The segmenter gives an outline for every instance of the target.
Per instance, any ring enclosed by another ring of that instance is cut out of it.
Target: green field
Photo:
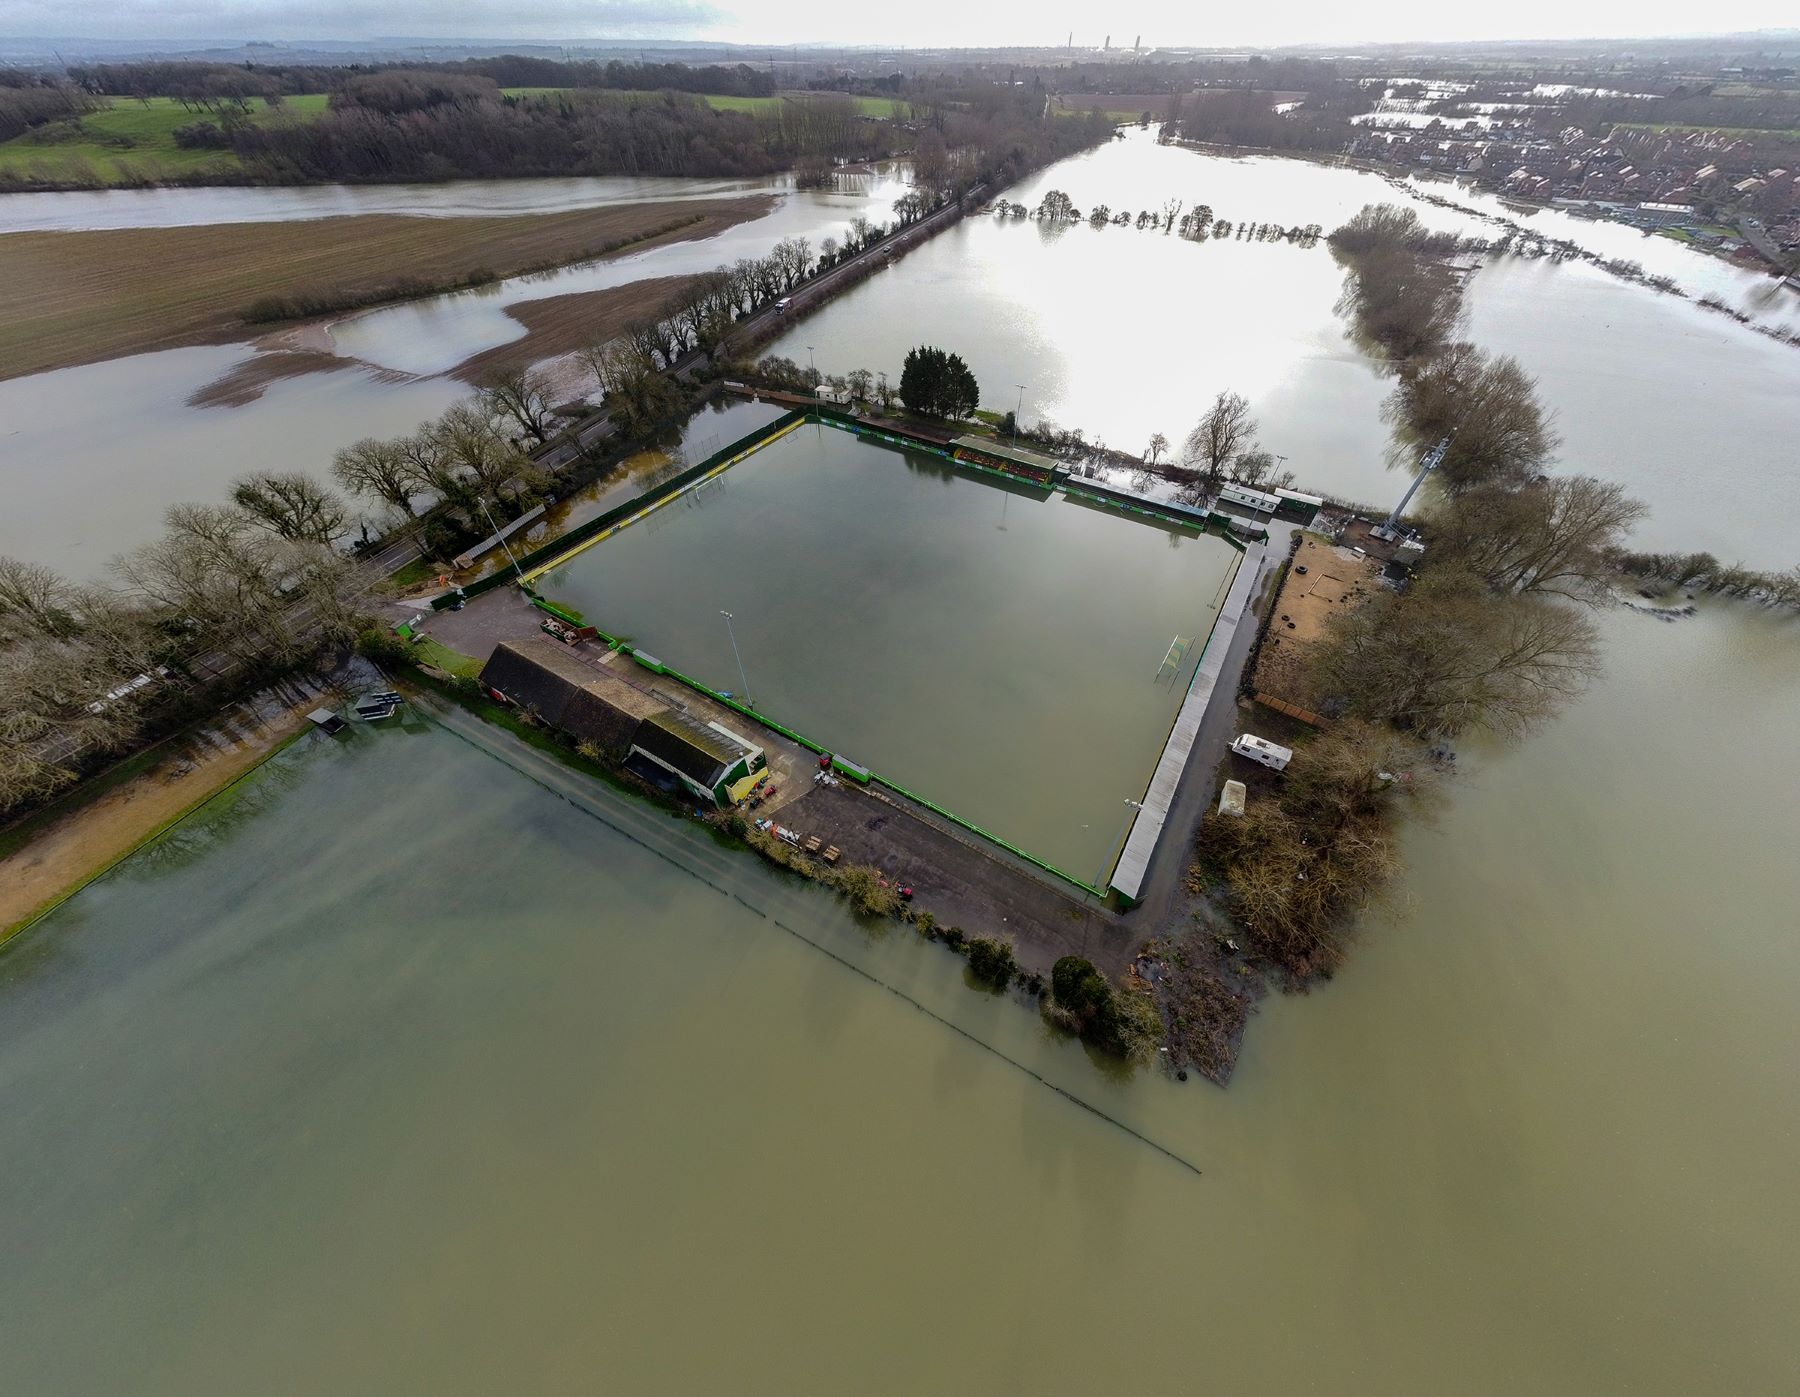
[[[77,125],[56,124],[0,144],[0,170],[75,182],[125,183],[168,174],[188,175],[208,169],[235,169],[239,160],[229,151],[184,149],[176,144],[173,134],[177,128],[201,121],[218,121],[215,115],[188,107],[173,98],[112,98],[102,110],[82,116]],[[289,97],[273,110],[255,98],[248,121],[305,120],[325,110],[328,98],[324,93]]]
[[[83,185],[138,183],[238,169],[240,161],[231,151],[181,148],[174,140],[175,129],[200,121],[218,121],[212,113],[193,109],[170,97],[108,99],[107,106],[72,123],[56,123],[0,144],[0,172]],[[328,95],[322,93],[290,96],[273,110],[256,98],[247,119],[256,123],[308,119],[327,110]],[[774,111],[781,103],[805,101],[820,95],[799,93],[760,97],[705,96],[701,99],[716,109],[762,113]],[[906,114],[912,104],[899,99],[861,97],[853,99],[865,115],[887,118]],[[567,89],[548,87],[503,88],[508,96],[548,96]],[[605,95],[650,100],[660,94],[605,91]]]
[[[1664,132],[1709,132],[1722,135],[1746,137],[1757,136],[1800,141],[1800,128],[1762,128],[1644,122],[1620,122],[1614,124],[1616,129],[1644,130]]]

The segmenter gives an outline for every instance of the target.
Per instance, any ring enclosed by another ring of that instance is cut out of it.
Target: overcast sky
[[[1503,6],[1446,4],[1443,0],[1390,0],[1378,6],[1349,6],[1338,0],[1291,0],[1279,5],[1249,4],[1208,12],[1193,0],[1133,0],[1101,5],[1060,0],[907,0],[900,4],[807,5],[766,0],[0,0],[0,33],[15,36],[86,36],[119,39],[367,39],[402,36],[495,40],[708,39],[744,43],[902,44],[916,46],[1061,44],[1073,29],[1077,43],[1099,46],[1109,30],[1115,47],[1129,47],[1140,33],[1145,44],[1249,45],[1478,38],[1554,38],[1688,33],[1794,25],[1800,12],[1792,0],[1747,0],[1723,10],[1669,0],[1515,0]]]

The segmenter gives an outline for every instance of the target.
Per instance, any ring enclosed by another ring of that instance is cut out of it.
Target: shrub
[[[900,907],[900,900],[892,887],[885,885],[876,869],[866,866],[853,866],[841,870],[833,880],[838,888],[849,900],[857,912],[873,916],[891,916]]]
[[[961,926],[952,926],[943,932],[941,938],[945,943],[954,949],[961,950],[965,942],[965,934]]]
[[[1013,947],[1009,943],[993,938],[975,937],[968,940],[968,957],[971,972],[978,981],[995,989],[1005,989],[1018,969]]]
[[[921,934],[931,939],[935,939],[936,919],[934,914],[929,911],[919,911],[914,920]]]
[[[355,648],[359,654],[379,664],[410,664],[410,656],[406,644],[390,631],[374,626],[363,629],[358,633],[355,643]]]
[[[1070,1013],[1079,1024],[1086,1024],[1110,995],[1110,986],[1095,966],[1083,957],[1068,955],[1058,959],[1052,970],[1052,991],[1056,1004]]]
[[[1161,1019],[1148,993],[1128,986],[1113,987],[1093,964],[1080,956],[1071,955],[1060,958],[1053,967],[1051,981],[1055,1012],[1049,1016],[1100,1049],[1128,1060],[1140,1060],[1150,1055],[1162,1035]]]

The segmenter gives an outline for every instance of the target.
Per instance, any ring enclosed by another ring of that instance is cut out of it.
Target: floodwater
[[[1015,1005],[969,991],[954,960],[897,929],[858,927],[824,895],[714,845],[699,828],[531,764],[529,779],[438,727],[309,739],[0,952],[0,1389],[27,1393],[451,1392],[643,1392],[1236,1390],[1357,1394],[1790,1394],[1800,1293],[1800,1154],[1799,867],[1791,854],[1794,754],[1800,751],[1800,621],[1704,600],[1700,617],[1665,625],[1623,610],[1602,617],[1608,672],[1588,698],[1518,747],[1470,750],[1441,817],[1406,830],[1407,879],[1331,985],[1262,1007],[1230,1091],[1105,1073]],[[1028,408],[1128,444],[1158,428],[1177,436],[1221,386],[1247,391],[1300,475],[1380,488],[1379,380],[1307,298],[1281,299],[1327,253],[1251,244],[1177,245],[1202,292],[1135,278],[1164,240],[1110,229],[1072,259],[1039,258],[1036,228],[981,225],[952,231],[802,327],[823,365],[887,367],[917,338],[960,348],[1002,408],[1025,382]],[[1701,312],[1568,268],[1500,265],[1475,279],[1471,329],[1542,373],[1573,464],[1661,485],[1652,532],[1755,562],[1789,563],[1800,504],[1776,447],[1797,438],[1781,348]],[[120,545],[58,523],[104,505],[126,522],[248,466],[301,457],[436,410],[348,373],[271,386],[345,394],[298,400],[241,441],[198,432],[164,454],[179,384],[149,385],[141,414],[100,439],[90,424],[153,356],[67,392],[0,384],[3,550],[49,538],[96,559]],[[1167,151],[1179,180],[1096,180],[1114,201],[1200,196],[1225,217],[1327,225],[1386,187],[1351,172]],[[936,250],[958,244],[1002,277],[1014,257],[1043,273],[1018,288],[1043,310],[935,300],[976,284]],[[1282,339],[1223,297],[1257,267],[1270,315],[1298,317],[1281,365],[1253,361]],[[1080,170],[1140,154],[1125,142],[1048,175],[1073,193]],[[765,564],[748,533],[706,570]],[[1001,491],[953,480],[941,493],[992,504]],[[1002,495],[1006,521],[1046,506]]]
[[[885,222],[904,186],[905,166],[885,165],[870,173],[845,177],[839,190],[787,193],[769,214],[708,239],[671,244],[626,256],[361,315],[335,327],[344,370],[270,383],[256,402],[240,407],[191,407],[190,396],[258,356],[250,345],[213,346],[133,356],[0,382],[0,479],[9,487],[9,508],[0,512],[0,553],[45,563],[77,577],[96,577],[107,558],[152,538],[164,508],[177,500],[221,500],[233,478],[255,468],[294,468],[324,476],[336,451],[360,438],[408,432],[469,393],[466,385],[435,376],[482,349],[509,342],[524,331],[504,310],[520,301],[712,268],[741,256],[762,255],[784,236],[841,236],[854,216]],[[454,210],[458,186],[404,186],[416,212]],[[323,194],[330,191],[183,190],[150,193],[221,196],[221,212],[232,213],[229,196]],[[586,181],[556,181],[549,207],[578,207]],[[83,194],[16,197],[83,200]],[[372,373],[365,364],[384,365],[393,372]]]
[[[560,212],[616,204],[719,198],[792,189],[790,175],[764,178],[612,177],[467,181],[427,184],[217,188],[206,187],[7,194],[0,197],[0,232],[203,226],[228,223],[273,222],[379,214],[443,218]]]
[[[1399,494],[1378,409],[1392,381],[1348,336],[1335,308],[1343,277],[1327,249],[1230,240],[1197,244],[1134,229],[1060,229],[975,218],[947,231],[796,326],[772,350],[838,373],[859,365],[897,377],[906,350],[922,340],[957,348],[983,382],[987,406],[1057,422],[1137,453],[1157,431],[1178,443],[1218,391],[1231,388],[1252,400],[1266,448],[1285,457],[1302,486],[1380,505]],[[1760,480],[1766,457],[1800,436],[1800,352],[1699,308],[1575,265],[1508,259],[1476,275],[1468,299],[1472,335],[1518,355],[1539,375],[1576,469],[1607,468],[1653,506],[1641,539],[1655,547],[1705,546],[1757,565],[1788,566],[1787,513],[1717,499],[1713,471]],[[458,396],[457,385],[355,371],[270,386],[263,402],[240,408],[189,408],[187,397],[255,354],[247,345],[125,358],[0,384],[0,474],[16,463],[35,477],[36,509],[0,511],[0,550],[78,570],[148,538],[176,483],[192,497],[218,498],[228,481],[266,456],[322,474],[336,450],[363,436],[405,431]],[[413,376],[434,374],[523,331],[505,308],[522,301],[711,267],[798,233],[818,242],[858,215],[887,218],[904,169],[888,166],[855,179],[845,192],[789,194],[771,214],[714,238],[356,316],[337,325],[338,350]],[[1061,186],[1082,206],[1153,207],[1171,195],[1210,204],[1221,219],[1334,226],[1367,202],[1404,197],[1388,182],[1368,173],[1276,158],[1226,159],[1166,146],[1137,133],[1036,175],[1008,194],[1026,204]],[[1548,236],[1571,237],[1609,256],[1633,256],[1697,294],[1717,294],[1769,324],[1800,324],[1800,295],[1666,240],[1548,210],[1525,220]],[[233,198],[334,197],[330,191],[176,190],[15,197],[106,201],[146,194],[196,196],[185,208],[236,216]],[[384,192],[417,212],[481,211],[465,186],[408,186]],[[1476,217],[1420,203],[1417,211],[1432,226],[1492,234]],[[1476,208],[1501,208],[1494,199],[1440,181],[1423,187]],[[557,207],[580,203],[576,180],[541,194]],[[54,522],[86,513],[78,539]]]
[[[523,337],[525,327],[507,313],[508,308],[528,301],[608,289],[639,280],[709,271],[743,257],[762,256],[783,237],[808,237],[816,251],[823,237],[844,238],[852,220],[861,215],[874,223],[892,222],[893,203],[908,190],[904,167],[884,167],[884,175],[860,179],[844,189],[789,194],[764,217],[739,224],[711,238],[675,242],[634,253],[504,281],[492,286],[370,310],[333,324],[330,331],[338,353],[414,375],[448,371],[473,355]]]
[[[299,469],[324,477],[336,449],[364,435],[396,436],[413,430],[467,394],[466,386],[446,379],[388,383],[358,367],[271,382],[257,401],[234,409],[186,407],[186,395],[227,372],[244,359],[242,346],[215,346],[164,351],[0,382],[0,482],[7,504],[0,512],[0,554],[45,564],[74,579],[97,579],[111,557],[156,537],[164,509],[177,502],[221,503],[236,477],[257,469]]]
[[[579,609],[588,621],[717,689],[747,692],[768,716],[1088,882],[1106,876],[1120,844],[1127,800],[1141,799],[1240,555],[1221,539],[1156,527],[1127,516],[969,476],[936,457],[877,446],[840,430],[814,426],[792,432],[663,510],[588,549],[537,583],[544,595]],[[1189,642],[1166,672],[1158,672],[1177,638]],[[732,612],[741,675],[722,611]]]
[[[1603,687],[1540,736],[1498,755],[1476,752],[1441,822],[1408,831],[1410,874],[1397,911],[1371,920],[1346,971],[1314,994],[1265,1005],[1231,1090],[1102,1072],[1018,1005],[966,989],[956,960],[896,927],[859,927],[824,894],[714,845],[699,827],[534,766],[528,779],[439,727],[312,737],[0,953],[0,1173],[8,1182],[0,1273],[0,1385],[15,1392],[197,1394],[255,1391],[532,1392],[1050,1392],[1219,1389],[1347,1394],[1786,1394],[1793,1391],[1800,1051],[1789,774],[1768,754],[1800,750],[1800,656],[1792,623],[1727,606],[1667,627],[1623,611],[1605,618],[1611,668]]]
[[[1507,258],[1484,267],[1470,284],[1468,338],[1492,352],[1514,355],[1538,380],[1540,393],[1562,438],[1560,468],[1623,481],[1652,507],[1652,517],[1636,531],[1641,546],[1672,551],[1708,550],[1727,560],[1780,570],[1800,560],[1800,482],[1795,475],[1796,443],[1800,443],[1800,348],[1777,342],[1683,301],[1653,294],[1620,295],[1618,283],[1592,268]]]
[[[985,217],[966,220],[797,325],[770,349],[833,373],[861,367],[897,378],[907,349],[928,342],[960,352],[982,385],[984,407],[1084,430],[1088,438],[1138,453],[1158,431],[1178,444],[1222,389],[1249,398],[1265,448],[1283,457],[1302,488],[1384,506],[1406,483],[1389,466],[1390,435],[1379,414],[1393,379],[1351,340],[1335,307],[1344,276],[1327,249],[1234,240],[1199,243],[1132,228],[1054,227]],[[1800,352],[1696,305],[1612,278],[1589,266],[1520,258],[1495,260],[1470,282],[1468,335],[1487,349],[1516,354],[1534,374],[1566,440],[1565,466],[1622,479],[1653,511],[1639,538],[1653,548],[1706,547],[1760,566],[1790,566],[1800,495],[1770,510],[1764,490],[1800,432]],[[1065,189],[1080,209],[1157,207],[1169,195],[1209,204],[1221,220],[1334,226],[1368,202],[1402,200],[1402,192],[1370,173],[1287,160],[1214,158],[1135,135],[1031,177],[1007,197],[1033,206],[1047,188]],[[1546,212],[1533,222],[1548,236],[1572,236],[1615,256],[1622,236],[1641,242],[1644,265],[1782,320],[1796,296],[1690,250],[1617,227]],[[1486,235],[1495,231],[1467,215],[1421,203],[1415,207],[1427,225]],[[1737,482],[1735,498],[1719,498],[1723,480]]]

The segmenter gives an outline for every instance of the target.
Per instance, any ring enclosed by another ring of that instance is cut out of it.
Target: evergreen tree
[[[932,346],[921,346],[909,352],[904,362],[899,391],[902,403],[911,411],[932,416],[959,418],[970,416],[979,404],[979,389],[976,379],[960,356]]]

